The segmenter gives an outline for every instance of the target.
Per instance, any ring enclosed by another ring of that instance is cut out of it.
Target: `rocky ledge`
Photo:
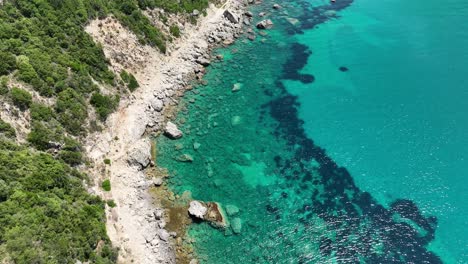
[[[195,200],[190,202],[190,205],[188,211],[190,216],[196,219],[207,221],[214,226],[220,228],[225,228],[229,227],[229,223],[226,214],[219,203],[215,202],[204,202]]]

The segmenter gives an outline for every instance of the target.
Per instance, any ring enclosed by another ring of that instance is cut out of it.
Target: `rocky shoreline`
[[[167,189],[152,191],[159,195],[151,195],[151,190],[160,189],[166,174],[159,168],[147,168],[154,166],[155,154],[152,150],[150,135],[161,133],[167,125],[165,132],[175,138],[182,136],[176,126],[167,121],[174,117],[178,99],[189,86],[192,80],[202,78],[206,68],[213,59],[223,59],[211,57],[211,49],[219,45],[229,45],[242,34],[242,25],[250,23],[251,14],[244,12],[252,1],[246,2],[232,0],[219,7],[211,7],[206,17],[200,19],[199,24],[191,28],[187,27],[181,39],[168,49],[168,55],[164,56],[149,47],[139,45],[133,33],[127,32],[113,20],[106,20],[104,27],[102,21],[93,21],[86,29],[103,47],[106,54],[115,69],[125,69],[135,74],[141,87],[126,100],[122,101],[117,112],[109,117],[104,131],[90,135],[86,141],[86,151],[94,166],[87,172],[93,176],[96,185],[89,190],[108,200],[114,200],[116,204],[115,208],[107,207],[107,231],[114,245],[120,249],[119,263],[176,263],[176,242],[180,234],[168,231],[168,209],[164,207],[164,201],[168,201],[173,195]],[[104,179],[110,179],[112,186],[111,192],[104,192],[98,187]],[[119,28],[119,35],[109,37],[115,27]],[[198,263],[194,258],[183,262]],[[112,164],[103,164],[104,159],[110,160]],[[187,215],[188,204],[183,209]]]

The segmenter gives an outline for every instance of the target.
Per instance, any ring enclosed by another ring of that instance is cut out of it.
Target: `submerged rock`
[[[177,126],[173,123],[172,122],[168,122],[165,128],[165,134],[170,138],[174,139],[178,139],[182,137],[183,136],[182,131],[179,130]]]
[[[236,92],[241,90],[242,84],[238,83],[236,83],[232,86],[234,87],[230,90],[233,92]]]
[[[226,212],[228,215],[229,216],[233,216],[239,213],[239,211],[240,211],[238,207],[234,205],[226,205]]]
[[[176,158],[177,161],[184,162],[193,162],[193,157],[191,155],[187,154],[183,154],[177,157]]]
[[[241,117],[239,116],[233,116],[231,119],[231,124],[232,126],[236,126],[240,124],[241,122]]]
[[[201,144],[197,142],[194,142],[193,144],[193,148],[194,150],[198,150],[200,148]]]
[[[190,204],[188,211],[191,216],[201,219],[204,219],[204,217],[208,210],[201,202],[194,200],[196,201],[191,201]]]
[[[242,226],[242,222],[240,218],[236,218],[232,219],[231,223],[231,227],[234,233],[237,234],[241,233]]]
[[[270,19],[265,19],[267,20],[263,20],[258,23],[257,23],[256,27],[259,29],[270,29],[272,28],[274,24],[273,23]]]

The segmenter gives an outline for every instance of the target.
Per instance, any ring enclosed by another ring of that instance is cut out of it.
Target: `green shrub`
[[[133,74],[130,74],[123,70],[120,74],[121,78],[128,87],[131,92],[135,91],[139,86],[139,85],[136,79]]]
[[[72,166],[76,166],[82,163],[83,161],[83,155],[81,152],[65,150],[61,150],[58,155],[58,158],[62,160],[66,163]]]
[[[104,164],[109,165],[111,164],[111,160],[106,158],[105,160],[104,158]]]
[[[30,63],[30,61],[28,57],[24,55],[20,55],[17,59],[18,76],[20,80],[25,81],[23,82],[31,83],[34,79],[38,79],[39,78],[36,71],[35,70]]]
[[[0,75],[6,75],[10,73],[15,70],[16,66],[16,59],[14,55],[10,53],[2,52],[0,52]]]
[[[90,102],[95,108],[99,116],[102,121],[105,121],[109,114],[113,112],[116,108],[118,105],[119,100],[119,96],[109,96],[103,95],[97,92],[92,95]]]
[[[125,84],[128,84],[130,80],[130,75],[124,70],[122,70],[120,74],[121,79],[123,80]]]
[[[59,93],[56,103],[55,110],[58,116],[58,121],[62,124],[65,129],[73,135],[79,135],[85,133],[85,127],[86,119],[88,115],[86,103],[82,96],[72,89],[69,88]]]
[[[111,184],[109,179],[107,179],[103,181],[101,185],[102,189],[105,191],[109,192],[111,189]]]
[[[29,108],[32,103],[32,96],[29,92],[19,88],[13,87],[11,91],[11,98],[13,102],[16,106],[22,110]]]
[[[179,36],[180,38],[180,30],[178,26],[176,25],[171,25],[170,28],[170,32],[173,36],[178,38]]]
[[[9,90],[8,85],[8,78],[7,76],[3,76],[1,77],[0,78],[0,95],[4,95],[8,94]]]
[[[128,84],[128,87],[131,92],[135,91],[139,86],[139,85],[135,77],[131,74],[130,75],[130,80]]]
[[[49,143],[52,139],[52,135],[53,135],[52,131],[40,122],[33,122],[32,128],[27,138],[28,142],[29,142],[35,147],[39,150],[47,150],[49,147]]]
[[[116,250],[110,247],[110,241],[106,234],[104,202],[100,199],[87,193],[82,184],[83,175],[72,169],[61,161],[55,159],[49,154],[29,152],[27,148],[16,145],[1,144],[0,151],[0,228],[1,252],[10,257],[10,263],[76,263],[76,260],[89,260],[89,263],[116,263]],[[96,250],[98,243],[102,246],[102,250]]]
[[[116,204],[114,200],[107,200],[107,205],[112,208],[116,207]]]
[[[48,122],[49,121],[54,117],[54,113],[52,109],[42,104],[36,103],[32,103],[32,105],[30,107],[30,111],[31,117],[33,121],[44,121]]]
[[[3,134],[5,137],[10,138],[14,138],[16,137],[16,133],[14,128],[8,123],[0,119],[0,134]]]

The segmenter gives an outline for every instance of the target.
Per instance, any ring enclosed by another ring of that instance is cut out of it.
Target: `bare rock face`
[[[135,143],[133,147],[129,152],[128,158],[127,160],[130,166],[137,166],[140,170],[146,168],[149,164],[151,161],[151,154],[150,152],[151,148],[151,144],[149,139],[145,138],[140,140]]]
[[[191,201],[190,204],[188,211],[191,216],[201,219],[204,219],[204,217],[208,210],[201,202],[197,201]]]
[[[273,23],[270,19],[265,19],[267,20],[263,20],[259,22],[256,26],[258,29],[270,29],[272,28],[274,24]]]
[[[165,134],[170,138],[174,139],[178,139],[182,137],[183,136],[182,131],[179,130],[177,126],[173,123],[172,122],[168,122],[165,128]]]
[[[223,14],[231,23],[238,24],[240,21],[239,17],[231,11],[229,10],[225,10]]]

